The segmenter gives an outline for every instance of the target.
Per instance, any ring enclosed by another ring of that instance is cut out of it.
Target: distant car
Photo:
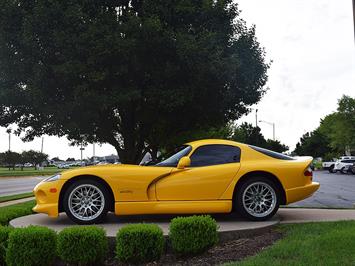
[[[339,172],[346,173],[350,166],[352,166],[355,161],[355,157],[354,159],[348,159],[338,160],[335,164],[333,170],[333,172]]]
[[[69,165],[67,164],[59,164],[57,167],[57,168],[62,169],[69,169]]]
[[[33,167],[33,164],[29,163],[25,163],[24,166],[25,167]]]
[[[322,164],[322,168],[325,170],[329,170],[329,172],[332,172],[335,164],[336,162],[336,160],[332,161],[324,162]]]
[[[335,164],[339,161],[346,160],[350,160],[354,159],[355,161],[355,156],[342,156],[338,159],[334,158],[332,161],[324,162],[322,163],[322,167],[324,170],[328,170],[331,173],[337,172],[335,171],[334,170]]]

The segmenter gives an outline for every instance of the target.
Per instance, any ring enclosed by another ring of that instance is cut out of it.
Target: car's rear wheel
[[[279,207],[280,203],[280,194],[276,185],[271,181],[265,178],[261,177],[252,177],[247,180],[241,184],[241,186],[237,188],[237,191],[235,201],[236,209],[241,215],[250,220],[259,221],[263,221],[268,219],[272,217],[277,211]]]
[[[64,209],[68,217],[73,221],[78,224],[92,224],[101,222],[105,218],[108,211],[109,199],[109,194],[107,191],[106,187],[99,182],[89,179],[82,179],[84,180],[79,180],[71,184],[65,192],[63,199],[63,203]]]

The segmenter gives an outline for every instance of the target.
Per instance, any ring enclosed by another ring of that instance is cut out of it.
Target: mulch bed
[[[253,256],[271,245],[282,237],[282,233],[274,229],[270,229],[264,233],[254,236],[246,238],[240,238],[235,240],[231,240],[217,245],[200,255],[192,257],[179,257],[173,254],[169,254],[163,255],[159,261],[146,264],[147,266],[164,265],[172,265],[176,266],[181,265],[219,265],[228,262],[241,260],[249,256]],[[112,258],[107,260],[105,265],[126,265],[118,262]]]

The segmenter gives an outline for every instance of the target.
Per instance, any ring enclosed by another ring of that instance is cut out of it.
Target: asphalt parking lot
[[[330,173],[327,171],[313,171],[313,177],[314,181],[319,182],[320,186],[319,190],[311,197],[302,201],[290,205],[288,206],[301,207],[307,207],[330,208],[355,208],[355,175],[347,174],[348,175],[337,173]]]
[[[330,208],[354,208],[355,200],[355,175],[331,174],[326,171],[314,171],[314,180],[321,183],[320,189],[311,197],[305,200],[289,205],[295,207],[307,207]],[[0,196],[23,193],[32,191],[35,185],[41,181],[44,177],[18,177],[14,178],[0,178]]]

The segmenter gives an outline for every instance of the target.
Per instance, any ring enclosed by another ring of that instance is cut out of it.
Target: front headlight
[[[59,179],[61,175],[62,174],[56,174],[52,176],[47,178],[48,179],[43,180],[43,182],[51,182],[59,180]]]

